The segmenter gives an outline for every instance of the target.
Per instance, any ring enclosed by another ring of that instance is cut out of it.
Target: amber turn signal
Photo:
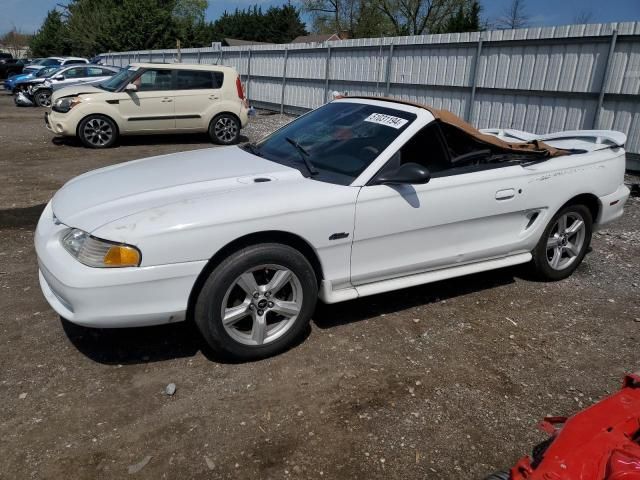
[[[138,266],[140,263],[140,253],[136,248],[123,245],[112,245],[105,255],[103,261],[106,266],[117,267]]]

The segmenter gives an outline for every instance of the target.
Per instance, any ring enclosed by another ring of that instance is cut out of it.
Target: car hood
[[[83,84],[79,85],[71,86],[59,88],[54,94],[52,98],[53,102],[59,98],[69,96],[75,96],[85,94],[100,94],[111,93],[96,87],[89,84]]]
[[[306,180],[298,170],[270,161],[249,153],[235,146],[206,149],[141,159],[92,171],[70,180],[57,192],[52,200],[52,208],[55,216],[63,224],[90,232],[115,220],[154,208],[212,195],[219,195],[242,188],[249,189],[265,184],[265,178],[272,182],[293,182]],[[263,181],[254,182],[257,177]]]
[[[17,74],[6,79],[11,82],[15,82],[27,80],[33,78],[33,74],[29,73],[30,74]]]

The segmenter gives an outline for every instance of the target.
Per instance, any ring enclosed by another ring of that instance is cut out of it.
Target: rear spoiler
[[[480,129],[482,133],[492,134],[509,141],[509,139],[527,142],[538,140],[546,142],[556,140],[579,139],[590,141],[595,144],[601,144],[607,147],[623,147],[627,138],[625,134],[621,132],[609,130],[579,130],[558,132],[541,135],[537,135],[527,132],[511,129]]]

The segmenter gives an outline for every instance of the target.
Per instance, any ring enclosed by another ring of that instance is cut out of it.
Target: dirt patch
[[[202,353],[200,340],[188,325],[109,331],[84,329],[61,321],[48,306],[39,291],[32,233],[41,208],[64,182],[85,171],[137,158],[212,146],[204,136],[130,138],[109,151],[89,151],[72,142],[54,143],[43,125],[43,110],[17,107],[0,91],[0,165],[3,181],[0,197],[0,398],[2,409],[0,461],[2,478],[254,478],[471,479],[509,465],[544,437],[534,427],[544,414],[569,415],[617,389],[623,372],[637,369],[640,309],[640,199],[630,199],[624,219],[594,237],[593,249],[575,275],[563,282],[548,284],[531,281],[522,269],[507,269],[385,294],[333,306],[319,305],[306,340],[281,356],[249,364],[220,364]],[[252,140],[289,120],[278,115],[255,118],[244,134]],[[177,392],[171,398],[162,392],[169,382],[177,384]]]

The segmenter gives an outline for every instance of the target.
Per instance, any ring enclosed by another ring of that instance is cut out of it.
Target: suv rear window
[[[204,89],[217,89],[222,86],[224,78],[224,73],[215,71],[187,70],[176,70],[177,88],[179,90]]]

